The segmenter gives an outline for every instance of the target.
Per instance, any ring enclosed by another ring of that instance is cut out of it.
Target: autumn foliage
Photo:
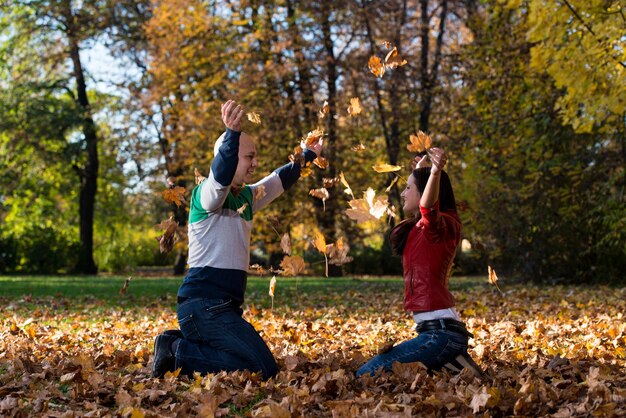
[[[150,378],[153,337],[160,331],[176,327],[172,294],[156,300],[143,298],[131,303],[135,278],[128,286],[127,295],[109,303],[98,299],[32,298],[27,296],[17,300],[2,299],[0,342],[0,415],[5,416],[186,416],[250,416],[254,417],[325,416],[351,417],[356,416],[512,416],[623,416],[626,412],[626,360],[625,289],[601,288],[503,286],[504,297],[487,283],[454,292],[458,308],[475,338],[470,341],[470,353],[489,375],[482,382],[465,371],[455,376],[444,371],[429,373],[418,364],[395,365],[394,372],[356,379],[353,371],[389,341],[399,342],[414,335],[412,320],[402,311],[402,282],[395,280],[353,280],[344,288],[330,286],[303,294],[281,277],[275,283],[274,309],[270,309],[269,278],[260,279],[263,292],[253,291],[245,306],[244,315],[261,333],[277,359],[280,370],[276,377],[266,382],[250,372],[219,373],[189,378],[169,374],[163,379]]]

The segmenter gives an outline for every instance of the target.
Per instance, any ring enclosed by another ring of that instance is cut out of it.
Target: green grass
[[[142,304],[154,299],[175,304],[177,291],[183,277],[136,277],[131,280],[125,295],[120,295],[120,290],[123,286],[127,276],[0,276],[0,299],[31,298],[61,298],[81,300],[99,299],[106,305],[120,304],[121,300],[126,305]],[[364,291],[376,292],[403,291],[403,283],[401,277],[338,277],[334,278],[316,277],[303,277],[289,278],[277,277],[276,302],[293,305],[310,295],[321,295],[331,293],[340,295],[344,292],[357,289]],[[245,299],[268,307],[272,302],[268,295],[270,276],[261,277],[249,276]],[[475,277],[454,277],[451,281],[451,290],[463,290],[486,285],[486,278],[477,276]]]

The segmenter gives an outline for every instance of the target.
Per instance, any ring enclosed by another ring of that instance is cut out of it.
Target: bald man
[[[297,161],[281,167],[257,183],[251,184],[258,164],[256,148],[252,137],[241,132],[241,119],[245,112],[241,105],[231,100],[222,105],[222,119],[227,129],[218,139],[214,148],[214,158],[208,178],[194,188],[191,199],[188,228],[189,244],[188,273],[179,289],[177,314],[180,330],[166,331],[156,337],[152,376],[161,377],[167,372],[181,368],[181,373],[191,375],[196,371],[202,374],[245,369],[262,373],[264,380],[278,373],[275,359],[260,335],[241,315],[249,264],[249,251],[253,214],[269,204],[299,179],[301,167]],[[313,161],[321,151],[323,144],[322,140],[302,150],[306,162]],[[265,193],[255,193],[261,186]]]

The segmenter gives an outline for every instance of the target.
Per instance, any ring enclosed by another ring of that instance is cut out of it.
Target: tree
[[[81,243],[76,271],[91,274],[98,272],[93,257],[93,234],[94,208],[97,189],[98,167],[98,136],[88,95],[85,72],[81,57],[81,49],[85,43],[95,38],[102,32],[104,23],[100,19],[104,3],[96,1],[73,3],[69,0],[54,2],[42,0],[14,2],[11,6],[1,6],[4,15],[6,42],[12,52],[19,54],[21,49],[29,49],[37,52],[43,65],[43,71],[34,70],[14,77],[11,81],[15,83],[39,83],[40,88],[47,88],[53,91],[61,91],[69,96],[75,104],[81,127],[81,132],[74,147],[76,159],[72,162],[79,179],[79,234]]]
[[[473,20],[474,41],[463,49],[459,64],[463,69],[460,88],[454,97],[454,113],[448,117],[457,121],[449,131],[455,151],[464,158],[456,168],[461,174],[460,195],[469,202],[471,211],[463,216],[467,235],[474,244],[485,252],[490,263],[511,274],[518,275],[527,280],[580,280],[607,274],[614,275],[623,264],[623,236],[613,237],[622,244],[610,247],[600,245],[601,238],[612,230],[597,217],[599,213],[605,213],[606,203],[599,199],[611,187],[610,176],[601,164],[603,150],[596,146],[599,139],[596,135],[578,134],[570,127],[561,125],[555,106],[562,94],[547,75],[537,72],[531,65],[531,46],[522,35],[527,31],[528,17],[524,9],[510,9],[499,4],[488,4],[481,10],[482,18]]]

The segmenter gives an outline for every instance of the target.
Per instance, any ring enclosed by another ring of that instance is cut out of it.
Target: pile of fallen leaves
[[[393,373],[380,373],[373,377],[354,378],[354,371],[389,340],[400,341],[413,337],[413,322],[402,310],[402,286],[372,287],[370,282],[355,280],[352,291],[332,292],[332,288],[299,297],[298,302],[269,309],[255,308],[269,296],[253,295],[243,315],[259,330],[277,359],[281,372],[267,382],[248,372],[221,373],[189,378],[168,374],[164,379],[152,379],[150,373],[153,340],[157,333],[176,326],[172,297],[116,306],[108,300],[50,298],[44,299],[0,300],[0,416],[200,416],[250,416],[255,417],[324,416],[343,417],[366,416],[510,416],[624,416],[626,412],[626,327],[623,314],[626,310],[626,288],[515,287],[501,294],[486,286],[455,293],[459,311],[476,337],[470,341],[470,353],[489,376],[479,381],[466,370],[455,376],[446,371],[430,373],[418,364],[395,365]]]

